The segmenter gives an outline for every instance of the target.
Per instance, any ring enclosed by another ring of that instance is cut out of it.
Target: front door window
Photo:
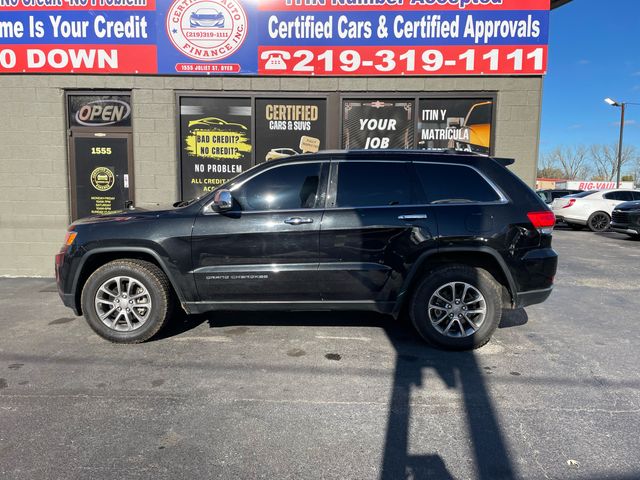
[[[319,202],[318,190],[320,182],[321,163],[302,163],[273,168],[249,180],[232,191],[234,198],[240,206],[242,211],[262,211],[293,210],[315,208]]]

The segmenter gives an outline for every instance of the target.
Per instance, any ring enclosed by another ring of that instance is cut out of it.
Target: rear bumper
[[[522,292],[518,292],[516,297],[515,308],[523,308],[532,305],[538,304],[543,302],[548,299],[552,292],[553,286],[545,289]]]
[[[515,286],[515,291],[512,295],[513,305],[516,309],[543,302],[550,296],[554,285],[554,279],[557,271],[558,261],[558,254],[551,248],[541,248],[528,251],[511,270],[514,274]]]
[[[587,221],[583,219],[579,218],[575,218],[569,217],[562,215],[556,215],[556,222],[559,223],[570,223],[575,224],[586,225]]]

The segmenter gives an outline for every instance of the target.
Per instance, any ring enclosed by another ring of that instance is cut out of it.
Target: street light
[[[625,115],[625,111],[626,105],[640,105],[640,104],[636,103],[624,102],[618,102],[610,98],[606,98],[604,101],[608,104],[614,107],[620,107],[621,109],[620,137],[619,139],[617,159],[617,188],[620,188],[621,176],[622,151],[623,145],[624,127]]]

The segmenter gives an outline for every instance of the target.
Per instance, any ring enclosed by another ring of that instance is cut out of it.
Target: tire
[[[640,241],[640,234],[628,234],[631,239],[636,241]]]
[[[423,339],[435,346],[450,350],[469,350],[479,348],[488,342],[500,322],[502,314],[502,291],[500,285],[488,271],[459,264],[439,268],[427,274],[422,280],[413,294],[410,306],[410,317],[414,326]],[[466,306],[463,300],[457,305],[453,298],[451,284],[455,284],[458,301],[465,291]],[[466,318],[472,307],[481,311],[484,304],[484,313],[474,313],[472,317]],[[472,301],[480,297],[473,296],[476,291],[484,301]],[[475,322],[475,329],[468,320]],[[455,315],[459,315],[459,319],[455,319]],[[443,303],[442,298],[448,301]],[[466,291],[464,285],[468,285]]]
[[[569,223],[567,224],[572,230],[576,231],[580,231],[584,229],[585,227],[584,225],[578,224]]]
[[[144,342],[152,337],[166,324],[173,310],[173,304],[170,284],[164,272],[153,263],[134,259],[124,259],[110,262],[97,269],[88,279],[83,288],[81,300],[84,315],[89,325],[98,335],[111,342],[129,344]]]
[[[603,232],[609,229],[611,220],[610,216],[606,212],[598,211],[590,215],[587,221],[587,225],[592,232]]]

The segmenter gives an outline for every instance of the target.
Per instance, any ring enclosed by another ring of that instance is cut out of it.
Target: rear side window
[[[639,191],[635,191],[631,194],[633,194],[633,200],[640,200],[640,193]]]
[[[621,201],[629,201],[633,200],[633,196],[632,192],[628,191],[617,191],[615,192],[611,192],[604,195],[604,198],[607,199]]]
[[[457,203],[480,202],[491,202],[498,201],[502,198],[489,183],[477,172],[471,168],[459,165],[416,163],[414,165],[419,179],[425,191],[429,203]]]
[[[337,196],[336,207],[388,206],[399,205],[408,205],[412,203],[412,183],[410,179],[407,164],[403,162],[359,162],[343,162],[339,163]]]

